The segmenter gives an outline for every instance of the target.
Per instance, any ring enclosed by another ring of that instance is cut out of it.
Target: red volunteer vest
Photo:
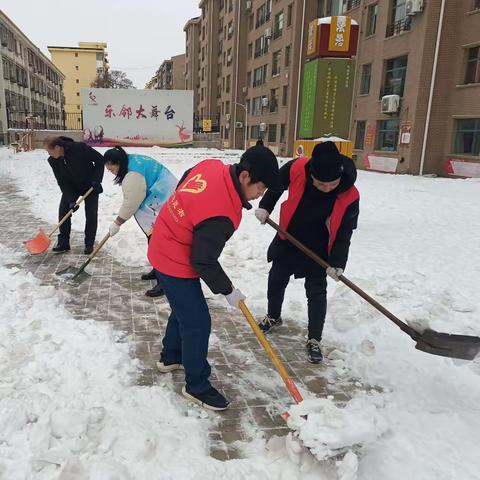
[[[286,231],[295,212],[304,193],[306,182],[305,164],[310,160],[306,157],[301,157],[294,161],[290,170],[290,181],[287,200],[282,203],[280,214],[280,226]],[[327,220],[327,227],[329,232],[328,255],[331,252],[336,236],[344,215],[349,205],[359,199],[359,193],[354,185],[346,191],[338,195],[333,208],[331,215]],[[284,236],[279,233],[281,239],[285,240]]]
[[[191,265],[191,255],[193,236],[193,231],[196,225],[209,218],[220,216],[227,217],[231,220],[236,231],[240,223],[242,215],[242,203],[231,178],[229,165],[225,165],[219,160],[208,159],[201,162],[194,167],[161,209],[154,226],[148,249],[148,258],[152,266],[161,273],[181,278],[198,278],[198,274]]]

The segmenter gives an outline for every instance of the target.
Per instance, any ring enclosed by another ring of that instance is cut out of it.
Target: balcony
[[[394,23],[387,25],[386,34],[386,38],[391,37],[399,34],[405,31],[410,31],[411,27],[411,17],[408,16]]]

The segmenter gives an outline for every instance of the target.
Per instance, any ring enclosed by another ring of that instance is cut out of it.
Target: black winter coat
[[[339,186],[334,190],[328,193],[321,192],[314,187],[310,173],[310,161],[305,165],[306,175],[306,184],[304,193],[296,210],[293,215],[287,230],[292,235],[322,258],[328,261],[331,266],[344,269],[347,262],[351,236],[356,227],[359,213],[359,200],[353,202],[347,209],[343,218],[330,254],[328,256],[328,248],[329,234],[326,224],[327,218],[331,215],[337,195],[346,191],[354,185],[357,174],[355,165],[350,158],[343,156],[343,163],[344,169]],[[317,273],[323,274],[324,270],[317,264],[287,240],[282,240],[277,234],[269,247],[267,255],[268,261],[278,261],[285,262],[286,266],[298,278]],[[283,192],[275,192],[267,191],[261,201],[259,206],[271,213]],[[284,165],[280,170],[280,174],[283,188],[287,190],[290,183],[290,169],[295,159]]]
[[[52,169],[58,184],[61,190],[68,202],[72,202],[82,195],[92,186],[92,182],[102,183],[104,171],[104,159],[102,155],[94,149],[82,142],[76,142],[67,137],[61,137],[65,144],[64,148],[65,152],[64,157],[57,159],[49,157],[48,161]]]

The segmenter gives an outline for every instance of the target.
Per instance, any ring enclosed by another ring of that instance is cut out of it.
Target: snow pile
[[[382,399],[378,396],[374,399],[363,396],[350,400],[345,407],[339,408],[329,399],[319,399],[305,400],[301,403],[292,407],[289,411],[288,426],[298,432],[299,438],[320,461],[344,453],[354,447],[366,446],[379,439],[387,430],[387,423],[377,408],[382,406]]]

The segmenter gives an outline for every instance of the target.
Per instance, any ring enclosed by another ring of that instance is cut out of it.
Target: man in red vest
[[[244,152],[239,164],[225,165],[219,160],[204,160],[185,173],[179,183],[175,192],[163,206],[154,226],[148,249],[148,257],[164,290],[171,309],[163,341],[163,347],[157,367],[163,373],[184,367],[186,384],[182,391],[185,397],[209,409],[222,410],[227,409],[229,402],[209,383],[210,367],[207,358],[211,321],[208,307],[201,288],[200,279],[204,281],[214,294],[223,294],[230,305],[238,309],[240,300],[246,299],[242,293],[234,287],[219,263],[218,259],[227,241],[239,226],[243,208],[251,209],[249,201],[261,197],[267,189],[280,189],[277,159],[271,151],[262,145],[257,145]]]
[[[281,205],[280,226],[330,264],[331,268],[326,271],[287,240],[277,234],[269,247],[267,256],[272,265],[268,280],[268,313],[258,325],[265,333],[282,324],[281,311],[286,288],[292,275],[296,278],[305,278],[305,287],[308,305],[308,329],[307,352],[309,362],[320,363],[323,358],[320,346],[327,307],[327,274],[336,281],[343,272],[346,266],[352,232],[356,228],[359,211],[359,193],[354,185],[356,178],[356,169],[352,159],[341,155],[333,142],[328,141],[315,146],[311,159],[304,157],[293,160],[285,164],[279,171],[283,190],[288,189],[288,199]],[[269,190],[263,198],[255,214],[263,225],[273,210],[282,193]]]

